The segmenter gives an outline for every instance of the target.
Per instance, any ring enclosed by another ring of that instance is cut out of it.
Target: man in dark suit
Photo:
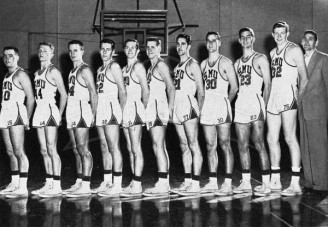
[[[309,191],[316,190],[320,191],[324,190],[328,190],[328,148],[327,127],[328,105],[328,55],[316,50],[316,46],[318,45],[318,37],[315,31],[309,30],[304,33],[301,44],[305,52],[305,59],[309,81],[302,100],[300,104],[299,118],[300,124],[301,155],[305,179],[305,187],[303,191]]]

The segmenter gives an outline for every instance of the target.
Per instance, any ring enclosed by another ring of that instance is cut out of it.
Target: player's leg
[[[143,153],[142,152],[141,145],[142,129],[142,125],[132,125],[134,126],[129,127],[129,134],[131,145],[132,151],[134,158],[134,173],[132,185],[125,191],[120,195],[124,196],[132,196],[141,195],[142,191],[141,178],[144,165]]]
[[[37,133],[38,139],[40,146],[40,151],[43,159],[46,172],[46,182],[44,186],[42,188],[32,191],[31,194],[38,195],[46,190],[48,190],[52,188],[53,184],[53,170],[52,161],[48,153],[47,146],[46,135],[45,131],[45,127],[39,127],[41,128],[37,128]]]
[[[201,192],[205,193],[209,192],[213,192],[218,190],[217,173],[218,164],[217,143],[217,130],[215,125],[203,125],[203,130],[205,138],[207,150],[207,155],[209,170],[209,183],[204,186],[201,190]]]
[[[10,138],[9,131],[9,129],[3,129],[2,132],[3,141],[4,141],[6,149],[6,153],[8,154],[10,162],[11,176],[11,181],[4,189],[0,191],[0,195],[4,195],[10,192],[15,190],[19,185],[19,169],[17,157],[15,156],[14,152]]]
[[[15,191],[11,192],[12,193],[6,196],[11,198],[16,197],[26,196],[28,195],[27,186],[29,163],[28,159],[25,153],[24,145],[25,137],[25,126],[21,125],[17,125],[10,128],[9,127],[9,132],[10,138],[13,148],[14,153],[17,158],[20,174],[19,186]]]
[[[220,146],[223,151],[225,160],[225,178],[223,184],[222,183],[220,190],[215,194],[221,196],[225,195],[229,195],[233,193],[232,190],[232,175],[234,164],[234,158],[233,153],[231,148],[230,137],[230,128],[231,124],[229,123],[225,123],[227,124],[222,124],[217,126],[219,141]]]
[[[300,151],[299,143],[296,136],[297,118],[297,110],[288,110],[290,111],[283,112],[282,115],[282,121],[283,131],[284,129],[285,140],[289,148],[291,158],[292,178],[291,182],[290,187],[283,191],[281,195],[290,196],[294,196],[302,193],[302,191],[299,183],[300,175],[301,156]]]
[[[81,187],[74,192],[70,193],[67,194],[67,197],[75,197],[86,196],[91,194],[90,186],[90,182],[91,174],[93,166],[93,161],[91,151],[90,153],[88,145],[89,141],[89,128],[76,128],[72,131],[74,131],[74,135],[78,151],[81,157],[82,163],[82,174],[83,174]]]
[[[270,163],[267,151],[265,146],[264,139],[264,121],[256,121],[252,123],[252,131],[253,129],[252,135],[252,139],[256,149],[258,151],[260,159],[260,164],[262,171],[262,182],[263,184],[255,194],[255,195],[264,196],[269,195],[271,191],[269,183],[270,181]]]
[[[169,190],[168,173],[168,162],[166,153],[165,148],[165,139],[166,127],[162,126],[158,126],[150,128],[150,133],[152,140],[152,144],[156,159],[158,168],[158,181],[155,185],[155,187],[145,190],[143,194],[146,196],[159,195],[163,195],[168,194]]]
[[[192,173],[191,175],[192,167],[192,155],[189,146],[186,134],[184,128],[184,126],[180,124],[175,124],[176,131],[179,138],[180,146],[180,148],[182,152],[182,158],[184,170],[184,181],[179,187],[170,189],[172,193],[177,193],[181,191],[185,191],[187,187],[189,187],[191,183],[192,179]]]
[[[277,191],[281,191],[280,172],[280,168],[281,150],[279,141],[279,137],[281,128],[281,114],[275,115],[276,114],[267,113],[267,124],[268,128],[267,139],[269,147],[270,154],[271,168],[271,175],[270,186],[271,190]]]
[[[92,193],[97,193],[106,191],[108,187],[110,187],[112,184],[112,163],[113,163],[112,159],[112,155],[109,151],[109,145],[107,142],[107,140],[105,134],[105,128],[103,127],[97,127],[98,135],[100,142],[100,147],[102,155],[103,169],[104,173],[104,177],[103,181],[100,185],[100,186],[94,189],[92,189]]]
[[[249,141],[251,126],[252,125],[248,124],[235,123],[236,135],[237,135],[238,143],[239,157],[240,155],[240,162],[242,170],[242,177],[241,184],[233,190],[233,193],[240,194],[238,193],[250,192],[252,191],[251,182],[251,162],[249,148]]]
[[[129,153],[130,164],[132,173],[134,174],[134,155],[132,151],[131,138],[130,140],[129,128],[123,128],[123,130],[126,140],[127,145],[127,149]]]

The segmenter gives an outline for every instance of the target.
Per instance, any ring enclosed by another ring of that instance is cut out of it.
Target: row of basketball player
[[[252,50],[255,39],[253,29],[244,27],[239,32],[239,41],[243,50],[243,56],[233,64],[228,58],[220,54],[221,39],[218,32],[208,32],[206,36],[206,46],[210,56],[199,65],[189,54],[191,46],[191,37],[185,34],[179,34],[176,39],[176,48],[181,62],[174,68],[174,79],[171,78],[168,65],[160,58],[161,44],[160,39],[152,37],[147,39],[146,52],[151,62],[148,72],[138,58],[139,46],[136,40],[125,40],[124,49],[127,59],[127,65],[122,69],[112,58],[115,48],[114,41],[105,39],[100,42],[100,50],[103,66],[98,69],[96,83],[89,67],[82,59],[84,48],[82,42],[75,40],[68,42],[69,54],[74,66],[69,75],[69,90],[67,96],[61,73],[51,62],[54,52],[54,46],[46,42],[40,43],[38,50],[41,67],[34,75],[35,91],[34,93],[28,75],[17,64],[19,57],[17,47],[4,47],[4,62],[9,71],[3,82],[3,95],[0,122],[12,172],[12,181],[0,194],[10,198],[28,196],[27,184],[26,186],[29,163],[24,151],[24,126],[29,128],[29,121],[34,109],[34,101],[37,103],[32,123],[37,129],[39,141],[47,175],[45,186],[31,193],[44,197],[60,196],[65,193],[67,197],[87,196],[93,193],[109,197],[122,196],[127,197],[140,195],[149,196],[168,195],[169,191],[184,196],[212,192],[219,196],[223,196],[252,191],[250,170],[249,138],[252,132],[252,138],[260,157],[263,184],[254,188],[254,195],[259,196],[267,196],[273,191],[282,191],[279,172],[280,156],[279,133],[282,124],[291,155],[292,165],[292,179],[289,187],[280,193],[286,196],[293,196],[303,193],[299,183],[301,161],[299,144],[296,137],[296,121],[298,104],[304,96],[308,78],[305,62],[301,48],[295,44],[288,41],[289,27],[285,22],[279,22],[273,25],[272,35],[278,46],[271,51],[271,77],[269,62],[265,56]],[[61,162],[57,152],[57,130],[67,102],[66,118],[76,160],[77,178],[76,182],[70,189],[62,190],[60,184]],[[165,133],[169,118],[175,124],[182,152],[185,179],[180,187],[170,189],[168,178],[169,162],[165,144]],[[142,125],[146,124],[151,136],[158,169],[158,181],[154,186],[143,191],[141,181],[144,162],[141,146]],[[93,159],[88,147],[89,128],[95,123],[98,127],[104,170],[104,180],[98,188],[90,189],[90,178],[93,165]],[[236,101],[234,119],[237,135],[242,168],[242,182],[237,188],[231,186],[234,159],[230,143],[230,130],[232,119],[230,103],[239,91]],[[122,158],[119,141],[121,121],[123,126],[130,158],[133,179],[128,187],[122,189]],[[200,188],[200,176],[203,159],[198,140],[198,125],[199,121],[203,128],[207,144],[210,180],[204,188]],[[225,157],[225,178],[223,184],[218,188],[217,173],[218,162],[217,149],[217,137]],[[304,33],[303,41],[305,50],[315,42],[317,36],[312,30]],[[270,148],[271,166],[271,179],[270,176],[270,161],[264,143],[263,129],[266,119],[268,126],[268,143]],[[55,103],[55,95],[58,89],[60,96],[59,107]],[[263,98],[262,87],[264,82]]]

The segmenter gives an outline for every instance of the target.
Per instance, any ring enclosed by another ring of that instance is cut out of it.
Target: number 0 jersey
[[[37,74],[34,79],[35,89],[35,99],[37,103],[42,102],[44,102],[54,104],[55,102],[55,97],[57,89],[57,86],[51,83],[47,78],[47,75],[48,71],[55,65],[50,64],[46,69],[37,71]]]
[[[207,58],[205,68],[203,71],[203,76],[205,92],[205,97],[208,96],[219,96],[228,97],[228,88],[229,84],[228,80],[224,79],[221,75],[219,71],[219,65],[222,58],[221,54],[218,59],[216,61],[213,66],[210,66],[209,61]]]
[[[83,62],[82,64],[75,69],[73,69],[70,71],[69,78],[69,86],[68,97],[68,101],[71,100],[82,101],[89,102],[90,98],[89,92],[87,86],[80,83],[77,78],[77,73],[82,66],[90,67],[88,65]]]
[[[258,74],[255,69],[253,63],[255,56],[259,55],[260,54],[255,52],[247,61],[243,61],[241,57],[238,61],[237,71],[239,84],[239,89],[238,96],[246,96],[259,94],[260,96],[262,93],[263,77]]]
[[[19,104],[23,104],[25,99],[25,94],[22,88],[20,88],[16,85],[14,84],[13,80],[14,76],[18,73],[18,71],[23,70],[22,68],[18,67],[12,74],[7,73],[3,81],[2,88],[2,104],[1,102],[2,107],[7,107],[17,103]]]

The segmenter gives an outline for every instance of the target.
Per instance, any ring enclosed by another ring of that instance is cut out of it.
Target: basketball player
[[[207,151],[209,170],[210,182],[202,188],[202,193],[211,192],[216,192],[216,195],[223,196],[232,194],[232,175],[234,163],[234,158],[230,141],[230,128],[232,120],[232,116],[230,103],[234,98],[238,90],[237,78],[231,61],[226,57],[219,53],[219,49],[221,45],[221,38],[219,32],[209,31],[206,36],[206,46],[210,57],[201,63],[201,68],[203,75],[205,94],[204,106],[201,113],[200,122],[203,126],[204,133],[208,152]],[[219,143],[224,153],[225,161],[225,178],[220,190],[218,190],[217,175],[218,160],[217,149],[217,138],[219,138]],[[228,89],[230,84],[229,92]]]
[[[241,184],[232,191],[237,194],[247,192],[252,192],[251,181],[251,172],[250,174],[251,162],[249,148],[249,141],[250,135],[252,132],[252,139],[260,158],[260,164],[262,171],[262,180],[263,184],[259,191],[255,192],[255,195],[262,196],[269,195],[271,191],[269,186],[270,176],[270,167],[269,158],[265,146],[263,133],[266,114],[266,105],[268,101],[271,87],[270,69],[268,59],[262,54],[258,53],[253,50],[253,45],[255,41],[254,32],[251,28],[246,27],[239,30],[239,42],[242,47],[243,53],[242,57],[235,62],[234,66],[238,76],[239,84],[239,88],[238,97],[235,104],[235,119],[234,119],[238,141],[238,146],[241,166],[242,168],[242,177]],[[264,82],[263,98],[261,97],[263,84]]]
[[[46,184],[40,189],[32,191],[32,194],[44,197],[49,197],[61,195],[62,190],[60,185],[61,165],[61,161],[57,151],[58,126],[61,124],[61,117],[65,108],[67,100],[67,96],[61,72],[50,62],[54,55],[54,48],[53,44],[46,42],[40,42],[38,50],[38,55],[41,66],[40,70],[36,71],[34,75],[35,91],[35,99],[37,104],[33,119],[32,125],[37,128],[37,132],[41,150],[46,172]],[[56,104],[55,96],[58,89],[60,95],[59,110]]]
[[[124,47],[124,51],[127,57],[127,64],[123,69],[123,75],[127,92],[127,99],[125,107],[123,111],[123,122],[124,132],[127,142],[127,148],[129,152],[131,169],[133,174],[133,179],[128,187],[124,188],[120,196],[127,197],[139,196],[142,195],[142,191],[141,178],[144,165],[144,161],[141,146],[142,127],[145,123],[145,109],[147,105],[149,96],[149,90],[147,82],[146,71],[142,63],[138,60],[139,44],[137,40],[129,39],[125,41]]]
[[[283,127],[286,142],[289,148],[292,166],[292,177],[290,186],[280,194],[287,196],[294,196],[302,193],[299,183],[300,169],[301,160],[300,155],[300,148],[296,136],[297,114],[297,103],[301,101],[308,79],[303,54],[301,48],[297,45],[287,40],[289,33],[289,25],[285,22],[278,22],[273,25],[272,35],[277,45],[270,53],[271,59],[272,86],[267,107],[267,117],[268,131],[267,138],[270,151],[271,167],[271,175],[270,186],[271,190],[281,191],[280,172],[280,167],[281,151],[279,141],[279,137],[281,126]]]
[[[143,196],[151,196],[168,195],[169,191],[169,183],[168,178],[169,162],[168,155],[166,150],[165,141],[166,127],[170,117],[172,120],[175,91],[175,88],[170,74],[168,65],[160,58],[161,46],[161,41],[156,37],[149,37],[146,42],[147,47],[146,48],[147,55],[151,62],[151,66],[148,70],[147,74],[147,78],[150,90],[149,100],[147,105],[146,112],[147,126],[149,129],[152,140],[153,147],[156,158],[158,169],[158,175],[159,179],[155,186],[144,191]]]
[[[28,196],[27,183],[28,172],[29,166],[29,162],[25,153],[24,144],[25,129],[29,129],[29,123],[34,107],[34,101],[32,85],[28,75],[22,68],[18,66],[19,56],[19,51],[16,47],[8,46],[3,48],[3,58],[5,66],[7,67],[8,71],[3,81],[2,88],[2,107],[0,115],[0,128],[3,129],[2,132],[7,154],[9,155],[11,172],[11,182],[4,190],[0,191],[0,195],[5,195],[9,198],[24,197]],[[26,97],[26,106],[23,104]]]
[[[120,125],[122,121],[122,109],[124,109],[126,98],[126,91],[123,79],[122,70],[119,65],[119,64],[113,61],[112,57],[115,51],[115,42],[109,39],[103,39],[100,43],[100,55],[104,64],[98,69],[97,76],[97,85],[96,85],[98,97],[98,103],[96,120],[96,124],[101,144],[101,149],[103,161],[104,175],[104,180],[98,188],[92,191],[93,193],[97,193],[101,196],[106,196],[110,197],[115,196],[119,196],[122,190],[122,156],[119,143],[120,137]],[[112,179],[112,174],[114,177],[114,185]]]
[[[176,46],[178,54],[180,57],[180,63],[174,68],[174,79],[176,92],[174,105],[173,122],[175,125],[180,142],[180,147],[182,151],[183,162],[185,174],[185,181],[177,188],[171,190],[171,192],[184,196],[200,193],[200,187],[199,183],[201,170],[203,159],[198,140],[198,124],[199,110],[202,109],[204,97],[204,90],[201,72],[198,62],[191,57],[190,57],[189,53],[191,46],[191,39],[189,35],[183,34],[179,34],[176,39]],[[193,166],[193,175],[191,178],[191,172]],[[197,91],[197,101],[195,97]]]
[[[76,197],[87,196],[91,194],[90,185],[90,180],[93,164],[93,159],[88,147],[89,135],[89,128],[93,125],[97,107],[97,94],[92,72],[89,66],[85,64],[82,57],[84,53],[84,46],[82,42],[78,40],[73,40],[68,43],[69,54],[74,67],[71,71],[68,78],[69,84],[68,99],[66,112],[67,126],[69,130],[70,139],[73,143],[74,147],[77,147],[78,154],[75,154],[78,163],[82,163],[78,168],[78,177],[82,169],[82,182],[78,182],[69,189],[62,192],[68,197]]]

